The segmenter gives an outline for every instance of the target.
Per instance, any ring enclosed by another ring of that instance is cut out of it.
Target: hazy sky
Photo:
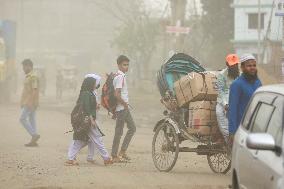
[[[148,10],[155,10],[155,16],[161,16],[165,11],[166,9],[166,14],[169,14],[170,9],[169,8],[169,0],[144,0]],[[200,5],[200,0],[188,0],[187,6],[187,10],[188,12],[187,16],[189,16],[191,11],[189,10],[193,10],[193,1],[195,1],[197,10],[198,15],[199,14],[201,14],[202,8],[201,3]]]

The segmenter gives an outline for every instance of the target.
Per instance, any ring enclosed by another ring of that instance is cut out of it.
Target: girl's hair
[[[93,92],[95,88],[96,83],[96,79],[95,79],[91,77],[87,77],[89,78],[85,78],[83,82],[81,87],[81,91],[80,92],[86,91]]]
[[[92,94],[95,88],[96,83],[96,79],[89,77],[87,78],[85,78],[81,86],[81,88],[80,93],[78,98],[77,103],[79,103],[81,94],[83,93],[81,92],[87,91],[91,92]]]

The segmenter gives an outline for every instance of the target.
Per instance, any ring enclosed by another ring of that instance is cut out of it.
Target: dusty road
[[[193,154],[180,154],[178,161],[174,169],[169,173],[161,173],[156,170],[153,164],[151,156],[151,145],[153,134],[152,130],[154,122],[161,116],[156,112],[158,105],[151,103],[152,107],[146,111],[142,105],[140,108],[135,109],[133,113],[137,124],[137,132],[129,150],[132,159],[132,163],[122,164],[117,164],[107,167],[103,166],[102,159],[96,154],[96,165],[86,163],[87,147],[79,154],[78,158],[80,165],[79,167],[68,167],[64,166],[67,150],[72,138],[72,134],[64,134],[64,132],[70,129],[69,119],[69,113],[72,107],[72,103],[66,102],[60,104],[53,101],[48,101],[40,107],[37,116],[38,128],[41,138],[39,142],[40,146],[35,148],[28,148],[23,145],[31,139],[18,121],[20,112],[17,105],[0,105],[0,126],[1,130],[0,145],[0,189],[26,188],[37,189],[101,188],[105,189],[112,188],[121,188],[125,189],[142,188],[177,189],[181,188],[188,189],[220,189],[227,188],[230,181],[230,175],[218,175],[211,172],[204,157]],[[102,111],[100,116],[101,128],[107,136],[103,137],[109,152],[111,147],[114,128],[114,122]]]

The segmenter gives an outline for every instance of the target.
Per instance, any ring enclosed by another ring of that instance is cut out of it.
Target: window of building
[[[251,29],[258,29],[258,13],[252,13],[248,14],[248,28]],[[261,13],[261,24],[260,22],[261,29],[264,29],[264,18],[265,14],[263,13]]]
[[[280,10],[284,9],[284,3],[280,3],[282,2],[278,3],[278,10]]]

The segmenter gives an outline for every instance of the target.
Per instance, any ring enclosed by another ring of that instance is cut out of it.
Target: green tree
[[[206,64],[212,68],[223,68],[225,60],[225,56],[229,53],[234,52],[233,45],[231,41],[233,39],[234,25],[234,10],[230,5],[234,2],[231,0],[201,0],[203,7],[203,14],[201,19],[201,23],[203,28],[203,32],[205,32],[207,38],[208,43],[206,48],[207,54],[205,59],[211,61]]]
[[[157,42],[161,29],[159,19],[152,16],[152,12],[147,10],[145,7],[144,0],[120,0],[122,1],[112,0],[104,1],[94,0],[94,2],[108,13],[118,19],[119,25],[116,30],[114,39],[112,41],[112,45],[117,48],[120,53],[123,53],[130,57],[132,62],[133,74],[135,74],[135,79],[140,79],[148,76],[151,59],[154,53],[158,43]]]
[[[152,56],[156,49],[157,45],[157,41],[161,30],[160,28],[159,19],[151,18],[150,15],[145,12],[139,11],[138,6],[136,10],[132,17],[127,20],[126,24],[122,24],[117,30],[115,39],[113,41],[113,45],[117,47],[121,52],[127,54],[134,59],[136,66],[136,71],[139,78],[143,77],[142,73],[146,74],[145,77],[147,77],[147,73],[149,73],[149,65],[151,61]]]

